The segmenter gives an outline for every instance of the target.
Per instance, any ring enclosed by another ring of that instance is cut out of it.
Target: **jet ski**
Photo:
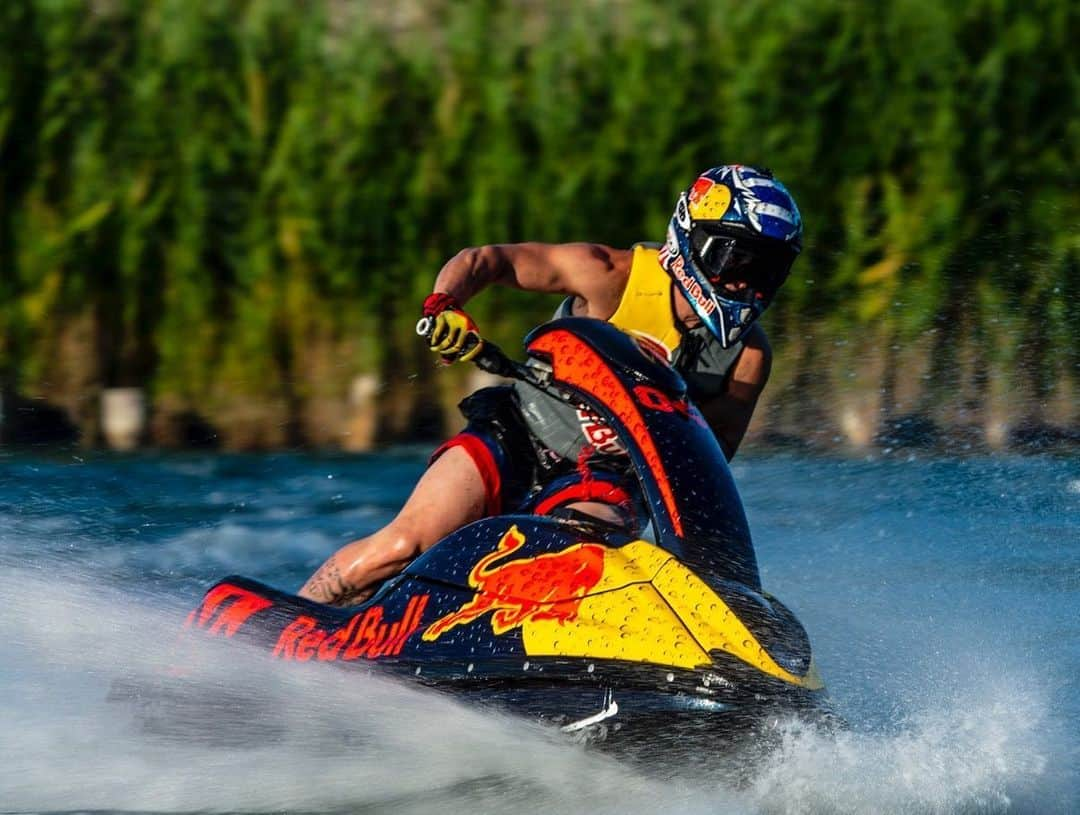
[[[362,604],[344,609],[315,603],[249,578],[230,576],[212,587],[186,619],[184,636],[252,649],[274,663],[326,663],[327,668],[372,672],[446,692],[464,700],[547,723],[586,739],[631,744],[686,728],[713,741],[750,730],[769,717],[826,711],[826,689],[816,669],[807,633],[791,611],[762,588],[749,527],[725,457],[697,408],[687,400],[685,382],[652,346],[598,319],[564,318],[543,325],[526,336],[527,362],[515,362],[487,342],[474,361],[485,370],[531,383],[548,394],[598,416],[616,433],[632,463],[651,524],[651,540],[598,521],[522,513],[485,518],[458,530],[428,550]]]

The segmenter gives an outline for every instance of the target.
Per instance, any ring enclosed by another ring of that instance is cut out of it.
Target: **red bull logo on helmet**
[[[582,599],[602,579],[605,547],[598,544],[576,544],[560,552],[506,561],[507,557],[522,547],[526,539],[516,526],[511,526],[499,541],[495,550],[481,558],[468,575],[469,584],[477,591],[476,595],[459,609],[433,622],[422,634],[423,641],[434,641],[453,628],[470,623],[491,612],[491,628],[496,635],[501,635],[530,621],[554,620],[564,624],[576,619]]]
[[[671,258],[669,272],[682,286],[685,294],[693,300],[703,311],[705,316],[710,315],[716,308],[716,303],[712,298],[707,296],[698,282],[686,272],[684,259],[680,253]]]
[[[720,220],[730,207],[732,202],[732,190],[724,184],[718,183],[713,179],[703,175],[699,177],[689,191],[689,203],[688,208],[690,216],[695,220]]]

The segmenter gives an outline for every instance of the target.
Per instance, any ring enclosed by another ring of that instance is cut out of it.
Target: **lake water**
[[[248,671],[239,659],[231,679],[290,715],[288,736],[271,744],[177,744],[139,733],[124,709],[105,700],[112,679],[163,665],[183,617],[210,583],[231,572],[249,575],[292,590],[337,546],[388,521],[424,466],[420,450],[356,457],[270,456],[0,457],[0,812],[228,812],[861,813],[1064,813],[1080,811],[1080,464],[1061,458],[937,459],[888,456],[850,460],[782,456],[738,458],[734,468],[754,534],[765,587],[796,611],[807,628],[837,709],[852,728],[832,737],[792,725],[777,750],[738,785],[718,770],[632,767],[560,742],[534,726],[480,715],[432,694],[334,671]],[[341,730],[364,733],[342,746]]]

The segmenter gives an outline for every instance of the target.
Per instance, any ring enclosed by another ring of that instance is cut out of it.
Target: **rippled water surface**
[[[652,772],[585,751],[529,724],[484,716],[436,696],[369,678],[323,670],[269,672],[239,657],[219,681],[257,696],[287,718],[287,731],[271,741],[198,744],[156,739],[135,729],[124,709],[105,700],[112,680],[164,665],[182,618],[209,584],[228,573],[245,574],[293,590],[332,549],[390,519],[424,465],[421,452],[366,457],[0,457],[0,812],[114,811],[688,813],[1062,813],[1080,810],[1080,461],[1046,458],[968,460],[741,458],[734,467],[752,525],[765,586],[795,610],[809,631],[837,707],[853,727],[835,736],[792,725],[782,731],[779,747],[738,783],[705,760],[691,773],[659,756]]]

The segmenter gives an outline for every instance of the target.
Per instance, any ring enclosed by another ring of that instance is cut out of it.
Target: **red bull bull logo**
[[[526,539],[516,526],[512,526],[499,541],[496,549],[478,561],[469,574],[469,583],[477,592],[476,596],[459,609],[433,622],[423,633],[423,641],[434,641],[452,628],[470,623],[491,612],[491,625],[495,635],[501,635],[529,621],[554,620],[563,624],[576,619],[581,601],[599,581],[603,573],[605,547],[598,544],[576,544],[560,552],[497,563],[522,547]]]

